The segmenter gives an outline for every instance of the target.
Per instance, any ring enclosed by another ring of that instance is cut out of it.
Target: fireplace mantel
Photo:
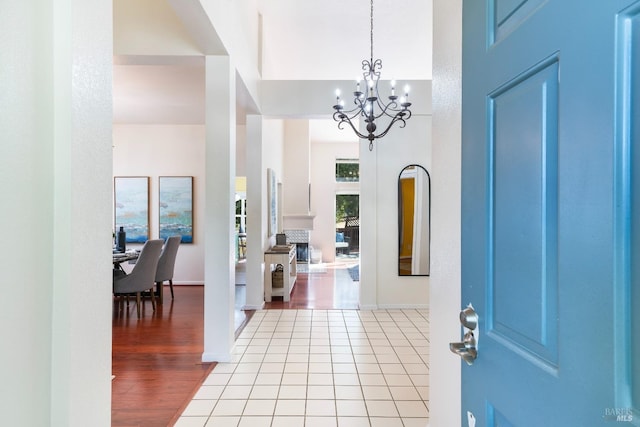
[[[313,230],[313,221],[316,215],[301,214],[297,215],[283,215],[283,230]]]

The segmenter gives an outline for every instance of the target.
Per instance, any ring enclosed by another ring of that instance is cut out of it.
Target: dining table
[[[136,261],[139,256],[140,252],[136,250],[132,250],[125,252],[113,252],[113,269],[123,270],[122,266],[121,264],[128,261]]]

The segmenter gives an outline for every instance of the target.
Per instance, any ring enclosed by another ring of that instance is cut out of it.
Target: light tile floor
[[[179,427],[245,426],[258,427],[364,427],[426,427],[429,420],[429,326],[427,310],[404,309],[367,311],[349,310],[273,310],[257,311],[236,341],[232,362],[218,364],[196,394],[175,425]]]

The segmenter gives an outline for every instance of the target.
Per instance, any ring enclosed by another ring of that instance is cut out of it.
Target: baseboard
[[[378,307],[380,309],[386,309],[390,310],[399,309],[411,309],[424,310],[429,309],[429,305],[427,304],[379,304]]]
[[[242,310],[261,310],[265,307],[265,303],[264,302],[260,305],[244,305],[242,308]]]
[[[231,354],[219,355],[220,354],[208,353],[204,352],[202,355],[202,362],[205,363],[213,363],[211,362],[225,363],[230,362],[232,359]]]
[[[359,308],[359,310],[368,310],[366,311],[376,310],[379,308],[378,305],[360,305]]]
[[[187,285],[187,286],[200,285],[200,286],[204,285],[204,282],[202,281],[181,281],[178,283],[179,282],[174,282],[173,284],[174,286]],[[168,282],[164,282],[165,286],[168,286]]]

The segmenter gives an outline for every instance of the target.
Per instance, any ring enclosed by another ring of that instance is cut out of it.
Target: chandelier
[[[344,102],[340,97],[340,89],[336,90],[336,103],[334,107],[333,119],[338,122],[338,128],[342,129],[345,124],[349,125],[360,139],[369,139],[369,150],[372,151],[374,140],[384,137],[395,123],[400,123],[399,127],[404,127],[412,114],[408,108],[412,105],[408,100],[409,86],[404,87],[404,96],[399,98],[395,94],[395,81],[391,80],[391,93],[388,97],[389,102],[385,103],[379,93],[378,84],[383,62],[379,59],[373,60],[373,0],[371,0],[370,17],[370,59],[361,61],[365,88],[361,90],[361,80],[357,79],[356,89],[353,93],[353,108],[345,111]],[[366,133],[362,133],[354,123],[358,117],[362,117],[366,125]],[[384,122],[380,127],[381,131],[375,132],[379,129],[376,120],[383,118]]]

